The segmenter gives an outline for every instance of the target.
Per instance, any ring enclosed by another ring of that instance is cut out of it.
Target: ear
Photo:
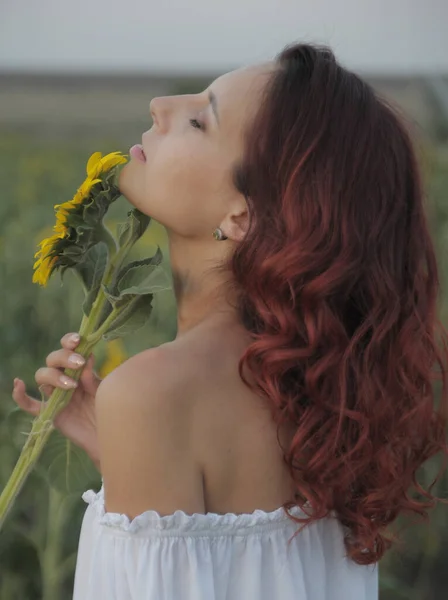
[[[249,212],[246,203],[243,204],[239,204],[237,208],[228,213],[224,219],[221,222],[220,226],[226,236],[233,241],[240,242],[244,239],[249,227]]]

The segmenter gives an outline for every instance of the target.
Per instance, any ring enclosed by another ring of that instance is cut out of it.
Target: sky
[[[124,0],[0,0],[0,70],[71,72],[75,71],[140,72],[200,72],[221,71],[274,58],[286,44],[299,41],[327,44],[334,50],[339,60],[348,67],[371,73],[448,73],[448,0]]]

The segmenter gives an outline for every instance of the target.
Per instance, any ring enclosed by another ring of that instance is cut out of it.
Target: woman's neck
[[[181,336],[204,321],[211,319],[224,317],[234,321],[238,320],[236,305],[232,289],[229,285],[229,275],[221,271],[213,270],[214,266],[222,263],[226,258],[230,248],[224,251],[215,240],[204,242],[181,240],[173,241],[170,237],[170,260],[177,307],[177,337]]]

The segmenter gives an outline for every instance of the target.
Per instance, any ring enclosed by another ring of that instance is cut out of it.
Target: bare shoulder
[[[173,403],[178,409],[182,406],[193,408],[194,401],[202,396],[201,390],[209,390],[211,384],[216,383],[230,371],[235,373],[239,355],[238,350],[229,347],[230,337],[228,333],[212,327],[201,327],[180,338],[153,348],[145,350],[129,358],[105,377],[98,388],[97,397],[98,406],[107,397],[111,395],[120,396],[122,402],[135,405],[142,403],[146,406],[151,405],[157,407],[158,403],[163,401],[165,407],[169,408]]]
[[[193,453],[192,428],[194,395],[185,376],[186,370],[176,359],[178,353],[169,347],[161,346],[137,354],[112,371],[101,383],[98,389],[95,403],[101,467],[105,491],[106,511],[126,514],[131,518],[147,510],[156,510],[161,514],[171,514],[174,510],[181,509],[188,513],[203,512],[202,473]]]
[[[98,390],[101,399],[106,390],[109,392],[119,388],[129,402],[138,402],[150,394],[144,401],[155,400],[154,393],[173,395],[178,388],[185,389],[193,379],[189,365],[188,357],[174,343],[170,343],[142,351],[126,360],[103,379]]]
[[[288,483],[282,473],[283,463],[279,454],[275,429],[272,425],[268,406],[260,397],[245,386],[238,374],[238,361],[250,341],[237,328],[233,330],[213,326],[200,328],[167,344],[141,352],[124,362],[101,382],[96,396],[96,408],[101,467],[105,490],[106,510],[134,516],[151,509],[163,514],[171,514],[176,510],[182,510],[188,514],[207,512],[250,512],[262,498],[263,506],[276,506]]]

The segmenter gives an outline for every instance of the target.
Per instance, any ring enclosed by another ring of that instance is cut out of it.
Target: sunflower
[[[113,167],[119,164],[123,164],[127,162],[126,157],[117,152],[110,153],[103,157],[100,152],[93,153],[87,162],[87,174],[92,180],[98,177],[102,174],[109,171]]]
[[[53,228],[54,234],[40,242],[38,251],[33,255],[37,259],[33,266],[34,271],[33,278],[33,283],[37,283],[42,286],[46,286],[53,271],[57,265],[59,256],[62,248],[61,241],[70,236],[68,217],[91,196],[92,188],[98,183],[102,183],[101,175],[107,174],[113,167],[127,162],[127,158],[119,152],[114,152],[104,156],[99,152],[95,152],[90,157],[86,165],[87,177],[78,189],[72,200],[54,206],[55,210],[56,222]]]

